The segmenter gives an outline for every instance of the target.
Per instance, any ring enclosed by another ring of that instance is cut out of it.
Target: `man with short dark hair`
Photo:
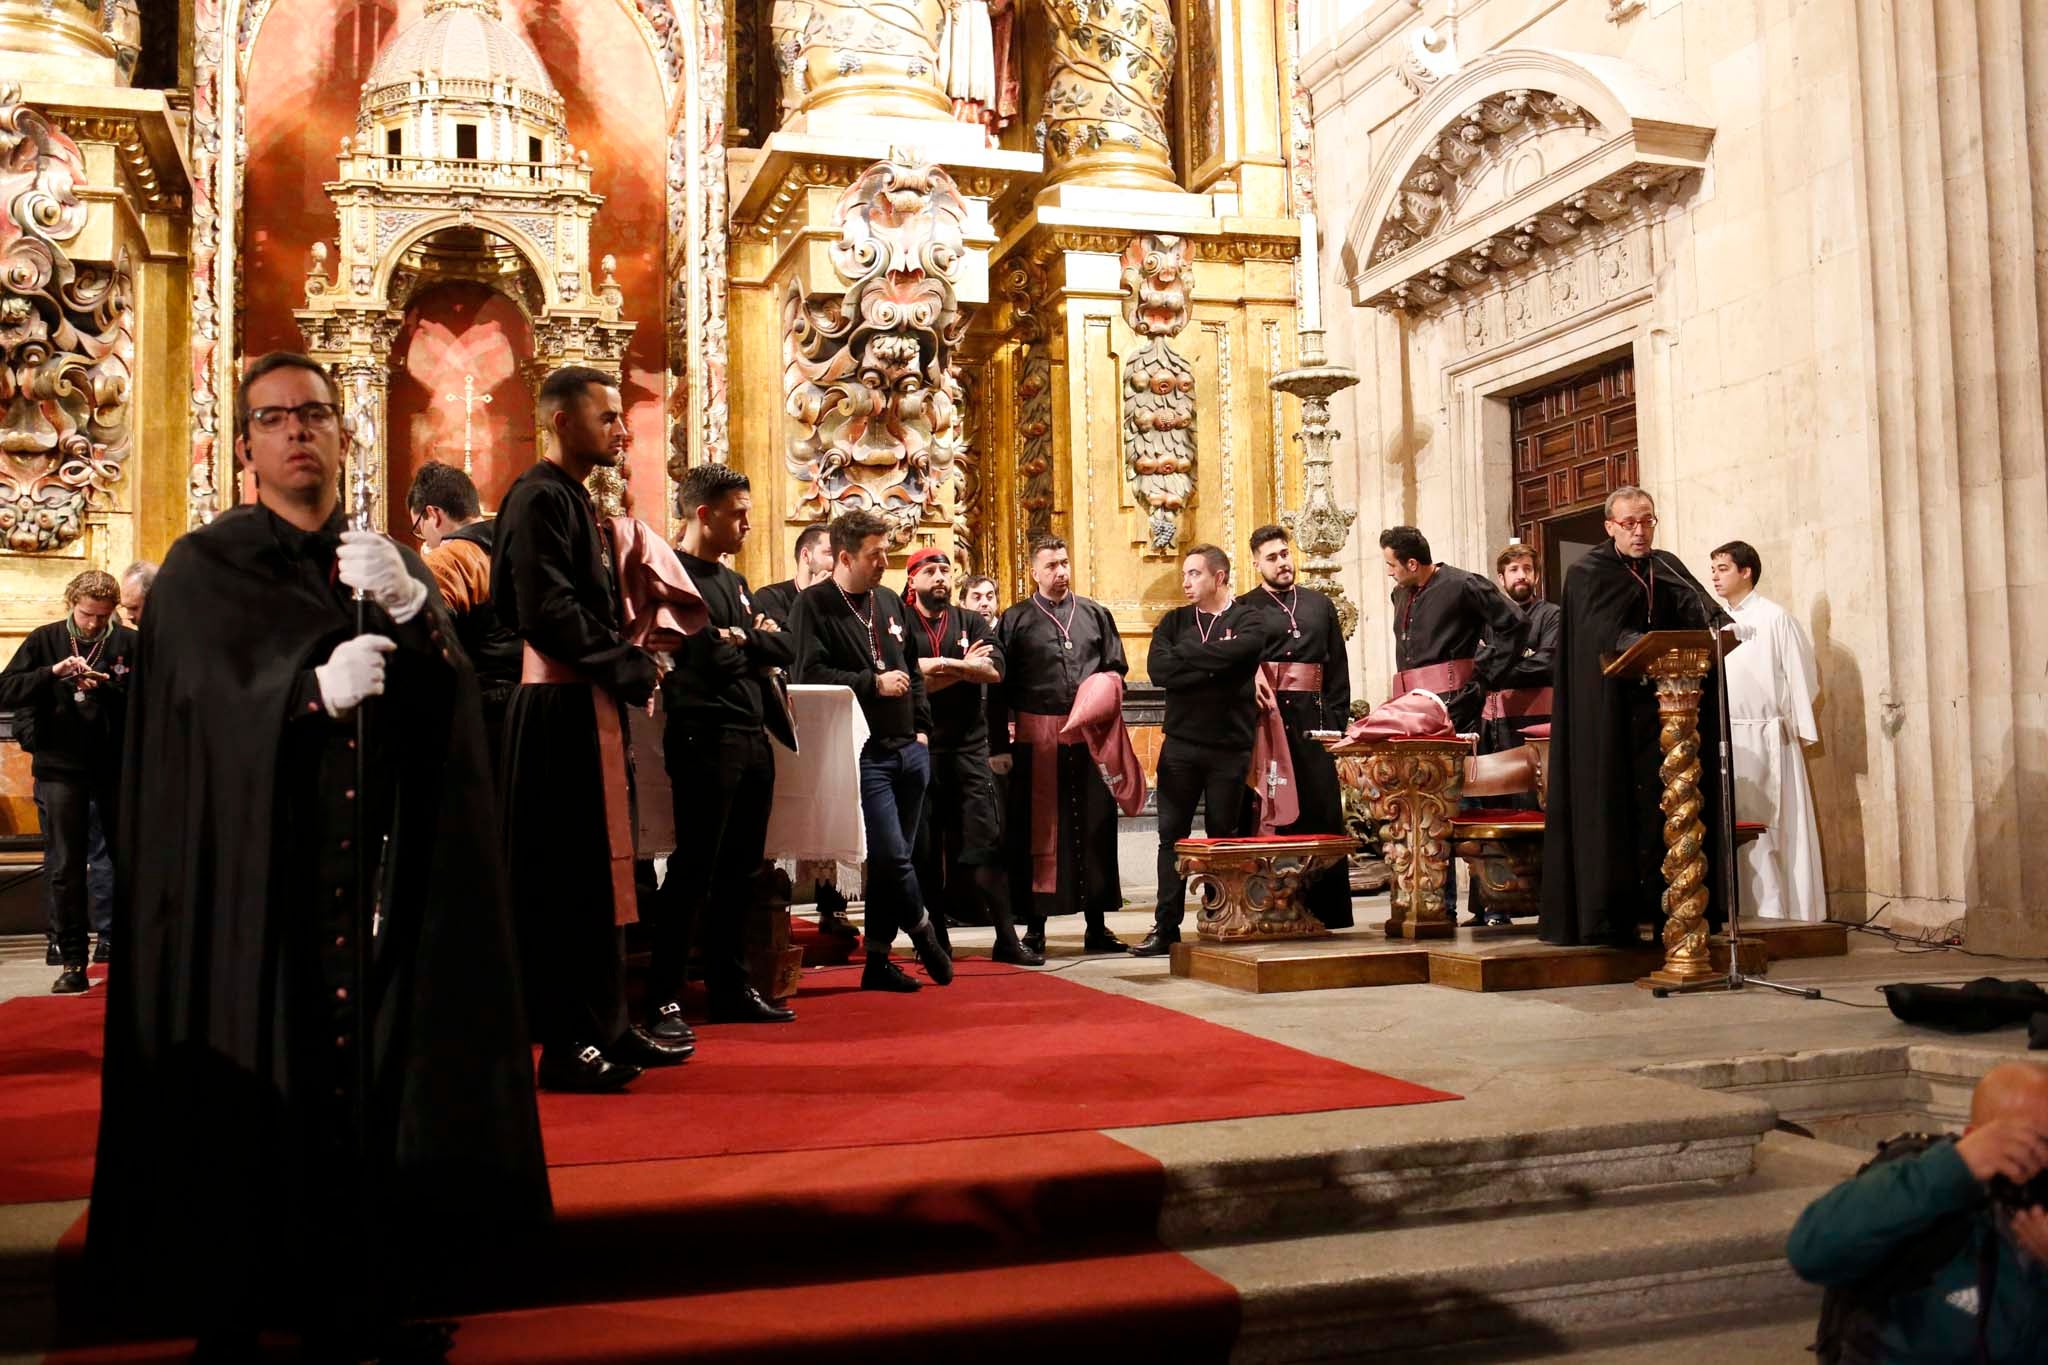
[[[200,1358],[255,1359],[259,1328],[299,1329],[312,1359],[402,1358],[431,1344],[396,1327],[407,1306],[441,1300],[452,1268],[493,1277],[529,1255],[550,1205],[519,998],[475,683],[422,563],[378,532],[345,529],[337,492],[346,446],[338,394],[322,366],[286,352],[253,363],[238,395],[236,452],[258,495],[173,544],[148,602],[131,696],[117,840],[119,965],[110,977],[87,1269],[93,1284],[122,1286],[96,1306],[117,1320],[132,1311],[155,1332],[197,1331]]]
[[[1001,682],[1003,659],[986,619],[951,602],[951,558],[944,550],[928,548],[912,554],[906,571],[913,617],[921,634],[919,663],[932,714],[931,753],[933,776],[918,837],[918,878],[943,946],[952,951],[943,920],[949,905],[978,900],[981,917],[996,930],[992,960],[1024,966],[1043,966],[1044,956],[1020,944],[1015,930],[1003,850],[1001,817],[988,750],[986,687]]]
[[[756,591],[753,598],[756,608],[786,630],[798,594],[832,572],[833,559],[827,523],[815,523],[798,534],[793,550],[795,572],[792,578],[768,585]]]
[[[621,637],[619,597],[607,544],[585,483],[593,470],[619,466],[629,437],[618,383],[600,370],[571,366],[549,374],[539,393],[539,416],[547,437],[547,452],[511,486],[498,515],[492,562],[492,600],[500,620],[524,641],[522,677],[508,705],[503,776],[505,832],[535,1040],[542,1046],[538,1081],[546,1089],[593,1092],[620,1091],[647,1066],[677,1064],[691,1055],[688,1039],[657,1040],[628,1022],[624,995],[622,925],[638,917],[624,707],[645,705],[659,678],[655,659]]]
[[[889,524],[876,513],[852,509],[830,523],[833,571],[799,595],[791,626],[796,640],[796,681],[851,688],[867,721],[870,736],[860,756],[862,808],[868,843],[868,891],[865,922],[867,955],[861,989],[909,993],[920,984],[890,961],[889,950],[899,928],[906,930],[919,960],[933,984],[949,985],[954,972],[931,918],[915,872],[912,851],[932,768],[928,744],[933,719],[918,661],[923,643],[900,598],[881,584],[887,565]]]
[[[502,743],[505,710],[519,679],[523,652],[519,638],[501,624],[491,598],[491,559],[495,523],[483,517],[476,487],[465,471],[439,461],[427,461],[416,472],[406,498],[414,535],[422,542],[422,556],[434,576],[443,601],[454,618],[458,636],[476,672],[481,691],[487,738],[495,766]]]
[[[57,994],[79,994],[90,988],[86,972],[94,907],[89,872],[94,811],[105,829],[112,829],[116,814],[129,680],[137,660],[137,633],[115,621],[120,587],[105,571],[87,570],[72,578],[65,589],[66,618],[37,628],[25,637],[0,678],[0,709],[17,709],[16,733],[29,739],[35,802],[45,840],[44,873],[49,893],[50,941],[62,970],[50,989]],[[107,949],[109,927],[99,926],[101,953]]]
[[[1820,685],[1811,642],[1793,616],[1755,590],[1761,577],[1761,558],[1752,546],[1737,539],[1712,550],[1709,573],[1715,592],[1725,603],[1742,646],[1726,656],[1732,769],[1743,804],[1740,815],[1765,825],[1762,835],[1738,851],[1741,904],[1745,913],[1761,917],[1819,921],[1828,915],[1818,826],[1802,746],[1819,740],[1814,711]]]
[[[993,632],[999,617],[998,586],[993,578],[985,574],[969,576],[960,586],[960,605],[966,610],[981,616]]]
[[[1073,592],[1070,552],[1063,540],[1046,534],[1031,543],[1029,565],[1036,591],[1002,613],[996,639],[1005,659],[1005,674],[990,731],[991,750],[1012,760],[1008,817],[1013,905],[1030,926],[1022,942],[1042,954],[1047,917],[1081,912],[1085,919],[1084,953],[1123,953],[1128,947],[1107,928],[1105,914],[1122,906],[1117,849],[1117,804],[1084,738],[1061,734],[1083,681],[1099,672],[1126,674],[1128,665],[1114,619],[1100,604]]]
[[[1277,631],[1264,612],[1232,596],[1229,557],[1219,546],[1198,543],[1183,559],[1182,590],[1188,604],[1163,616],[1153,636],[1148,657],[1149,680],[1166,691],[1163,745],[1157,762],[1158,888],[1154,928],[1132,952],[1134,956],[1164,956],[1180,938],[1185,912],[1186,879],[1178,869],[1177,841],[1190,835],[1197,802],[1203,806],[1205,833],[1211,838],[1237,835],[1255,734],[1259,664]]]
[[[795,665],[793,640],[756,607],[745,578],[720,558],[739,554],[750,532],[751,492],[747,476],[729,465],[711,462],[689,467],[679,485],[678,503],[686,518],[678,557],[705,602],[707,627],[685,639],[661,685],[666,722],[663,754],[672,789],[678,848],[670,857],[653,938],[648,990],[654,1037],[682,1037],[682,989],[693,936],[700,948],[710,1021],[717,1023],[776,1023],[792,1021],[795,1012],[766,1000],[749,981],[745,948],[747,923],[763,912],[756,888],[774,796],[775,765],[764,723],[772,670]]]
[[[1282,526],[1268,524],[1254,530],[1248,544],[1261,585],[1237,599],[1243,606],[1266,615],[1274,631],[1261,666],[1259,691],[1263,703],[1277,706],[1286,734],[1299,814],[1296,821],[1275,828],[1280,834],[1343,834],[1345,829],[1341,787],[1331,754],[1310,732],[1345,730],[1349,724],[1350,680],[1343,633],[1335,605],[1326,594],[1299,585],[1290,536]],[[1304,905],[1328,928],[1344,928],[1354,924],[1347,861],[1341,861],[1309,882]]]
[[[1639,487],[1626,486],[1609,493],[1604,510],[1609,539],[1582,556],[1564,576],[1557,661],[1553,676],[1553,724],[1545,814],[1541,925],[1542,941],[1560,945],[1599,943],[1633,948],[1656,938],[1665,888],[1659,712],[1655,692],[1637,680],[1606,677],[1603,662],[1650,631],[1703,628],[1727,619],[1711,608],[1705,590],[1675,556],[1653,549],[1657,518],[1653,498]],[[1701,772],[1716,772],[1721,726],[1711,679],[1701,700],[1698,727]],[[1710,849],[1721,813],[1718,781],[1699,783]],[[1711,917],[1723,914],[1719,858],[1706,859]]]
[[[1421,688],[1440,696],[1458,733],[1472,733],[1478,730],[1486,692],[1500,686],[1499,675],[1519,650],[1523,626],[1521,615],[1491,580],[1434,560],[1428,540],[1413,526],[1396,526],[1382,531],[1379,540],[1392,590],[1397,671],[1389,691],[1390,698]],[[1501,645],[1482,659],[1480,645],[1487,639]]]

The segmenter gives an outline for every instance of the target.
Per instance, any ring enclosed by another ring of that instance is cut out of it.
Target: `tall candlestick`
[[[1301,330],[1318,331],[1322,329],[1320,300],[1319,259],[1317,217],[1312,209],[1303,214],[1301,221],[1302,236],[1299,263],[1301,275],[1300,294]]]

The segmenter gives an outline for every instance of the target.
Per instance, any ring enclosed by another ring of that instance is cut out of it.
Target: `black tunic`
[[[980,748],[985,758],[988,735],[987,683],[957,682],[935,693],[927,691],[933,726],[929,737],[933,752]],[[920,657],[965,658],[969,648],[986,642],[991,648],[990,658],[1000,679],[1004,671],[1004,657],[999,643],[983,616],[950,604],[937,619],[926,618],[914,604],[908,618],[919,630]]]
[[[140,640],[117,838],[116,934],[124,959],[110,979],[101,1124],[88,1244],[94,1283],[122,1286],[100,1309],[168,1313],[156,1324],[259,1320],[300,1327],[332,1324],[355,1289],[364,1236],[350,1136],[358,1103],[353,997],[367,986],[374,1017],[367,1147],[386,1283],[437,1283],[524,1250],[521,1237],[546,1219],[548,1199],[475,679],[424,564],[405,550],[407,570],[429,588],[428,604],[404,626],[368,606],[369,630],[392,638],[384,698],[366,702],[368,783],[357,782],[355,724],[326,716],[312,670],[356,630],[356,609],[332,577],[339,521],[308,535],[257,506],[236,509],[174,543],[156,580]],[[375,851],[378,926],[367,984],[354,973],[359,848]]]
[[[1551,688],[1562,624],[1562,612],[1558,605],[1536,598],[1525,608],[1519,608],[1526,623],[1518,652],[1514,652],[1496,668],[1489,667],[1490,674],[1496,679],[1495,690]],[[1521,732],[1531,725],[1549,723],[1550,715],[1504,716],[1483,722],[1479,752],[1488,753],[1517,748],[1525,742]],[[1490,639],[1482,644],[1479,658],[1490,665],[1494,646]]]
[[[1149,681],[1165,690],[1164,734],[1169,740],[1247,756],[1253,747],[1256,719],[1255,685],[1259,664],[1277,632],[1263,612],[1238,600],[1213,616],[1191,603],[1168,612],[1157,624],[1148,653]]]
[[[1438,690],[1459,733],[1477,731],[1486,691],[1498,688],[1498,671],[1510,652],[1493,652],[1489,658],[1479,658],[1481,640],[1519,640],[1523,624],[1519,610],[1491,579],[1441,563],[1421,589],[1397,587],[1392,593],[1397,672],[1460,660],[1477,660],[1476,677],[1451,691]]]
[[[799,590],[793,578],[761,587],[753,592],[752,600],[755,610],[773,620],[781,627],[787,631]]]
[[[1337,610],[1328,595],[1298,586],[1278,595],[1262,585],[1239,600],[1266,614],[1277,632],[1265,655],[1266,662],[1321,665],[1323,672],[1322,692],[1282,691],[1276,697],[1293,765],[1299,816],[1295,822],[1276,828],[1282,834],[1345,834],[1341,786],[1333,759],[1322,743],[1308,736],[1312,730],[1343,730],[1348,727],[1351,695],[1348,660]],[[1348,863],[1340,862],[1320,875],[1308,889],[1307,906],[1328,928],[1350,927],[1353,923]]]
[[[1057,751],[1057,890],[1038,894],[1031,888],[1032,749],[1011,742],[1009,716],[1019,712],[1063,718],[1070,712],[1080,682],[1097,672],[1127,673],[1129,664],[1112,615],[1098,603],[1072,593],[1056,606],[1036,594],[1008,608],[998,620],[996,637],[1005,659],[1004,685],[992,691],[990,742],[992,752],[1013,754],[1013,768],[1008,778],[1007,847],[1010,857],[1012,900],[1022,918],[1035,919],[1080,912],[1095,918],[1122,905],[1116,838],[1118,809],[1085,744],[1060,745]]]
[[[1675,557],[1655,551],[1655,564],[1622,556],[1610,540],[1589,552],[1566,574],[1553,688],[1554,708],[1542,884],[1541,938],[1550,944],[1638,943],[1637,926],[1661,922],[1663,851],[1657,708],[1653,689],[1641,680],[1606,678],[1601,663],[1647,630],[1702,628],[1709,620],[1698,583]],[[1711,678],[1700,710],[1701,780],[1708,828],[1710,915],[1718,916],[1720,892],[1712,832],[1719,817],[1717,782],[1719,722]]]
[[[596,714],[595,684],[627,733],[623,705],[644,705],[657,683],[653,657],[619,637],[616,586],[590,498],[585,488],[550,460],[529,467],[508,491],[497,519],[492,566],[492,598],[503,623],[544,656],[575,671],[582,683],[520,684],[508,707],[503,762],[506,849],[537,1042],[608,1046],[626,1029]]]
[[[767,687],[772,686],[761,670],[791,667],[795,661],[793,637],[785,631],[766,631],[755,627],[755,615],[760,608],[743,575],[717,562],[679,551],[677,556],[704,600],[709,626],[686,638],[674,655],[674,668],[662,679],[663,705],[669,724],[754,731],[762,729]],[[747,632],[745,644],[736,646],[719,638],[718,630],[735,626]]]
[[[15,732],[32,755],[32,774],[38,778],[108,778],[118,769],[123,739],[123,727],[138,642],[137,632],[112,621],[98,643],[81,642],[76,650],[107,678],[78,699],[76,683],[53,676],[52,667],[74,653],[68,617],[31,630],[0,675],[0,710],[16,709]]]
[[[894,749],[932,731],[932,715],[918,663],[925,640],[909,619],[909,610],[895,591],[879,586],[852,601],[829,576],[800,593],[790,628],[794,637],[797,683],[844,685],[853,691],[869,726],[871,744]],[[897,697],[884,697],[876,684],[881,672],[904,671],[910,680],[909,690]]]

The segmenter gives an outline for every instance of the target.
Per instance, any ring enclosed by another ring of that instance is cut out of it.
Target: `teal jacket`
[[[1793,1269],[1806,1281],[1826,1286],[1849,1286],[1883,1270],[1896,1249],[1950,1214],[1971,1211],[1973,1226],[1964,1248],[1923,1287],[1900,1295],[1881,1334],[1886,1362],[1973,1362],[1977,1360],[1979,1258],[1988,1237],[1997,1243],[1997,1266],[1989,1318],[1988,1347],[1994,1362],[2048,1362],[2048,1268],[2028,1260],[1999,1228],[1997,1211],[1984,1202],[1984,1191],[1949,1141],[1917,1155],[1877,1165],[1819,1198],[1802,1213],[1790,1236],[1786,1252]]]

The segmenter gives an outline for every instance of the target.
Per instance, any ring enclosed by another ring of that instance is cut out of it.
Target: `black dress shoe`
[[[694,1032],[686,1021],[679,1001],[672,1000],[658,1006],[653,1020],[645,1031],[658,1042],[666,1044],[686,1044],[694,1046],[695,1038]]]
[[[1171,946],[1179,942],[1181,937],[1178,929],[1155,928],[1134,948],[1129,949],[1131,955],[1139,957],[1156,957],[1169,955]]]
[[[942,986],[948,985],[954,977],[953,963],[936,930],[935,922],[928,920],[924,928],[910,932],[909,936],[915,955],[934,984]]]
[[[734,992],[714,994],[710,999],[709,1018],[712,1023],[785,1023],[795,1021],[796,1011],[768,1001],[750,984]]]
[[[902,993],[916,992],[922,985],[886,957],[871,955],[867,959],[861,980],[861,989]]]
[[[1490,911],[1484,915],[1484,923],[1486,927],[1512,927],[1512,919],[1506,912]]]
[[[110,963],[112,954],[110,941],[103,936],[96,940],[92,961],[98,964]]]
[[[45,966],[64,966],[62,952],[55,940],[49,940],[46,945],[46,951]]]
[[[990,960],[994,962],[1023,966],[1037,967],[1046,964],[1043,954],[1033,950],[1025,943],[1012,939],[1007,941],[998,941],[991,953]]]
[[[1043,922],[1041,921],[1021,935],[1021,943],[1024,948],[1034,953],[1042,955],[1046,948],[1046,940]]]
[[[622,1065],[608,1060],[600,1049],[591,1045],[571,1046],[558,1048],[545,1048],[539,1065],[537,1078],[540,1088],[553,1091],[588,1093],[607,1093],[620,1091],[641,1075],[641,1068],[635,1065]]]
[[[1083,947],[1085,954],[1118,954],[1132,951],[1131,947],[1106,929],[1090,928],[1085,935]]]
[[[861,931],[847,919],[844,910],[832,911],[820,909],[818,916],[818,922],[821,933],[847,939],[858,939]]]
[[[643,1069],[679,1065],[687,1061],[694,1053],[694,1043],[668,1042],[655,1039],[645,1030],[633,1025],[604,1051],[605,1058],[615,1064],[628,1065]]]
[[[79,964],[66,966],[50,988],[52,994],[73,994],[86,992],[90,985],[84,966]]]

